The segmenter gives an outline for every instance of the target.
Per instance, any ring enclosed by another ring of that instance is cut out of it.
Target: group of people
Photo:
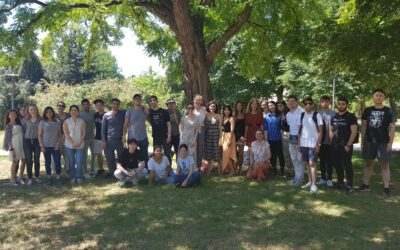
[[[88,99],[82,99],[81,106],[71,105],[67,114],[65,102],[58,102],[56,111],[50,106],[45,108],[41,117],[36,105],[32,104],[7,112],[5,127],[4,149],[8,150],[11,163],[11,185],[16,186],[26,183],[40,182],[40,154],[43,153],[49,184],[61,185],[61,161],[63,157],[65,169],[72,183],[79,183],[95,176],[116,177],[122,186],[131,181],[135,186],[142,177],[152,182],[174,184],[178,187],[191,187],[200,183],[200,170],[208,175],[215,170],[221,175],[231,176],[244,173],[247,178],[264,181],[270,173],[284,177],[293,176],[289,183],[316,193],[321,184],[333,188],[332,173],[336,168],[338,186],[352,193],[353,187],[353,174],[352,161],[353,145],[359,141],[359,128],[356,116],[348,111],[348,100],[340,97],[337,102],[337,112],[331,111],[331,99],[327,96],[322,96],[319,101],[319,112],[310,96],[303,99],[301,108],[297,97],[291,95],[284,101],[251,99],[246,106],[239,100],[232,106],[224,105],[220,113],[216,102],[212,101],[204,105],[202,95],[196,95],[193,101],[187,104],[183,113],[179,111],[173,98],[166,102],[166,109],[160,107],[156,96],[148,97],[148,106],[143,104],[141,94],[134,94],[132,107],[127,110],[120,110],[120,101],[116,97],[110,101],[111,110],[106,112],[103,100],[97,99],[93,103],[97,112],[92,112],[92,105]],[[369,191],[369,182],[372,172],[373,160],[377,157],[381,166],[384,185],[384,195],[389,196],[390,171],[389,164],[394,136],[396,119],[393,110],[383,105],[385,94],[383,90],[378,89],[373,92],[374,106],[366,108],[362,115],[361,132],[362,155],[366,161],[361,191]],[[147,120],[151,126],[153,146],[153,153],[149,159],[149,140],[147,134]],[[317,182],[317,161],[319,157],[321,177]],[[103,169],[103,153],[107,159],[108,173]],[[308,174],[308,182],[303,185],[305,163]],[[172,157],[176,155],[176,170],[172,168]],[[28,179],[22,178],[26,164]],[[91,162],[87,161],[90,150]],[[51,177],[55,169],[55,180]],[[290,166],[285,173],[285,165]],[[295,170],[292,174],[290,165]]]

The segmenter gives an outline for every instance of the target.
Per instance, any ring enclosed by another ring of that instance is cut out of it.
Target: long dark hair
[[[241,113],[244,115],[246,112],[244,104],[242,101],[236,101],[234,105],[234,111],[233,115],[236,117],[237,117],[239,112],[237,108],[237,105],[240,104],[242,105],[242,108]]]
[[[230,113],[228,116],[228,117],[232,117],[233,115],[232,109],[230,105],[224,105],[222,111],[222,116],[224,119],[225,115],[225,111],[224,113],[225,109],[228,109]]]
[[[14,114],[15,112],[17,117],[16,120],[16,124],[21,125],[20,116],[18,111],[14,109],[12,109],[8,111],[5,117],[5,127],[10,123],[10,119],[9,117],[10,113],[14,112]]]
[[[49,110],[52,111],[53,117],[52,116],[52,121],[55,121],[56,119],[56,114],[53,108],[49,106],[48,106],[44,109],[43,114],[42,116],[45,121],[48,121],[47,115],[46,114]]]

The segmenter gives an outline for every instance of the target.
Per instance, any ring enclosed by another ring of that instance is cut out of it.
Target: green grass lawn
[[[14,188],[9,186],[9,169],[6,157],[0,158],[0,249],[192,249],[398,249],[400,245],[400,208],[399,203],[400,159],[397,155],[392,162],[392,191],[394,196],[386,199],[382,197],[382,181],[377,167],[372,180],[372,191],[368,193],[355,193],[348,195],[337,190],[320,189],[318,194],[312,196],[306,191],[290,186],[282,178],[272,178],[263,183],[250,182],[241,177],[224,178],[212,177],[204,179],[201,186],[191,189],[177,189],[173,186],[149,186],[144,184],[137,187],[122,189],[115,183],[102,179],[96,179],[78,186],[66,184],[59,188],[47,186],[44,184]],[[360,183],[362,159],[355,157],[355,184]]]

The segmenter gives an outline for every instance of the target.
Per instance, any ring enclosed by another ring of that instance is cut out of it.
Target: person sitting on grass
[[[123,149],[121,153],[118,158],[118,162],[116,168],[118,168],[114,171],[114,175],[120,182],[120,186],[125,187],[127,182],[131,182],[133,185],[137,185],[140,178],[147,176],[148,172],[145,166],[145,162],[146,158],[142,151],[138,149],[138,143],[136,139],[132,138],[128,140],[128,149]]]
[[[175,175],[175,181],[176,187],[180,187],[184,188],[191,187],[195,185],[200,183],[200,177],[199,173],[192,156],[188,154],[188,146],[185,144],[181,144],[179,148],[179,153],[180,153],[179,157],[177,161],[177,173],[179,173]]]
[[[254,179],[258,181],[263,181],[267,178],[271,155],[270,146],[268,142],[264,140],[264,132],[260,129],[255,132],[255,136],[256,140],[251,143],[250,152],[250,168],[248,169],[246,177],[249,179]]]
[[[174,173],[170,165],[170,162],[167,157],[163,153],[163,149],[161,145],[155,145],[153,155],[150,159],[148,163],[148,170],[150,171],[149,178],[149,184],[151,184],[155,182],[162,184],[173,184],[174,182]]]

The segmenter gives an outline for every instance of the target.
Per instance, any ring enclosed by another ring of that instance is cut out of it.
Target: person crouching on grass
[[[170,161],[168,160],[167,156],[164,155],[162,146],[160,145],[155,145],[154,147],[154,151],[153,156],[149,159],[148,166],[148,170],[150,171],[149,178],[149,184],[151,184],[155,182],[162,184],[173,184],[174,182],[174,173],[170,165]]]
[[[133,138],[128,140],[128,149],[123,149],[118,158],[118,161],[114,175],[120,182],[120,187],[125,187],[127,182],[131,182],[133,185],[137,185],[140,178],[145,176],[149,173],[145,167],[145,162],[146,158],[142,151],[138,149],[138,143],[136,139]]]
[[[175,175],[175,181],[176,187],[180,187],[184,188],[191,187],[195,185],[200,183],[200,177],[197,166],[196,165],[193,159],[193,157],[188,154],[188,146],[185,144],[181,144],[179,148],[179,157],[177,161],[177,173],[179,173]]]

